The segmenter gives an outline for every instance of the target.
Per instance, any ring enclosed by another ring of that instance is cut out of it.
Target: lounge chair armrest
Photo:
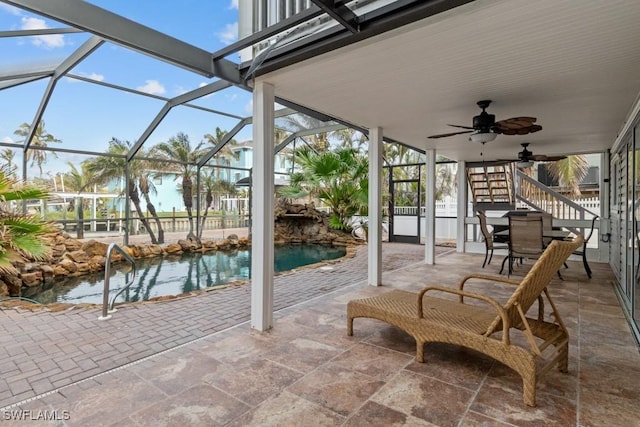
[[[489,275],[481,274],[472,274],[464,277],[461,281],[459,285],[459,290],[463,290],[465,284],[468,280],[475,279],[504,283],[505,284],[515,285],[516,286],[520,284],[520,282],[515,280],[510,279],[498,276]],[[464,302],[464,296],[460,294],[460,303]]]
[[[459,289],[462,290],[466,282],[471,279],[477,279],[490,281],[504,283],[506,284],[519,285],[520,281],[515,280],[502,277],[498,276],[481,274],[472,274],[464,277],[461,281],[459,285]]]
[[[476,299],[487,303],[495,308],[502,321],[503,327],[503,342],[508,345],[509,343],[509,333],[510,323],[506,312],[499,302],[485,295],[454,289],[443,287],[431,286],[422,289],[419,293],[417,299],[417,312],[418,318],[423,318],[423,298],[426,293],[432,291],[436,291],[458,295]]]

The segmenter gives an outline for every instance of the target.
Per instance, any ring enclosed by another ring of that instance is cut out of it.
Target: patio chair
[[[505,263],[508,259],[509,264],[508,269],[508,274],[511,275],[513,268],[513,263],[514,259],[537,258],[544,252],[545,248],[543,237],[543,220],[541,215],[528,216],[509,216],[509,252],[502,263],[500,273],[503,272]]]
[[[592,277],[592,272],[588,263],[586,255],[587,251],[587,244],[594,232],[596,219],[597,221],[600,216],[596,215],[592,219],[590,232],[584,240],[583,244],[582,249],[574,251],[573,255],[581,256],[585,270],[587,274],[589,279]]]
[[[483,268],[490,263],[493,255],[494,249],[508,249],[508,244],[495,244],[493,232],[489,232],[487,224],[486,215],[483,211],[478,211],[477,215],[479,219],[480,227],[484,239],[485,245],[485,256],[484,261],[482,267]]]
[[[562,373],[568,370],[568,333],[547,288],[552,278],[572,252],[584,243],[581,235],[573,241],[553,241],[527,274],[520,282],[498,276],[475,274],[464,276],[457,289],[438,286],[429,286],[416,293],[399,290],[394,290],[378,296],[350,301],[347,306],[347,335],[353,335],[353,319],[360,317],[379,319],[404,330],[416,340],[416,361],[424,363],[424,344],[432,342],[440,342],[463,346],[485,354],[513,369],[522,377],[524,404],[535,407],[536,384],[539,377],[556,365]],[[484,294],[464,291],[465,284],[472,279],[513,285],[513,293],[504,304],[490,297],[491,288]],[[523,332],[527,344],[521,344],[519,340],[511,341],[515,329]],[[458,296],[455,300],[426,295],[440,293]],[[543,299],[546,298],[551,313],[545,317]],[[528,315],[528,310],[538,301],[536,315]],[[546,363],[541,367],[538,361]]]
[[[553,216],[546,212],[538,211],[533,212],[527,212],[526,217],[542,217],[543,240],[544,247],[548,246],[552,239],[552,238],[545,236],[550,236],[553,228]]]

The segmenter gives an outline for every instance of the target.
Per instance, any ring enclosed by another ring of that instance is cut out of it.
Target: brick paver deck
[[[250,284],[229,287],[182,299],[153,303],[126,304],[108,321],[98,320],[100,308],[72,309],[60,312],[6,308],[0,310],[0,409],[43,394],[212,334],[250,319]],[[276,310],[297,304],[346,286],[366,280],[367,273],[366,246],[358,248],[356,256],[323,268],[305,269],[276,277],[274,303]],[[391,271],[421,260],[424,255],[424,246],[388,243],[383,245],[383,271]],[[438,248],[439,253],[451,252],[452,248]]]

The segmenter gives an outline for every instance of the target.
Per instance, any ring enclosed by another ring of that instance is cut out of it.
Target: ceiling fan
[[[551,162],[561,160],[566,158],[568,156],[557,156],[535,155],[530,151],[528,149],[529,143],[522,143],[523,150],[518,153],[518,159],[501,159],[501,161],[506,161],[517,162],[517,166],[521,168],[529,167],[533,166],[533,161],[544,162]]]
[[[484,143],[494,140],[497,134],[514,135],[524,135],[542,130],[541,125],[533,124],[538,120],[534,117],[514,117],[495,122],[495,115],[487,113],[486,110],[492,102],[491,100],[483,100],[476,103],[483,111],[478,115],[473,117],[473,127],[448,124],[450,126],[465,129],[467,130],[462,131],[433,135],[427,137],[433,139],[463,134],[470,134],[469,141]]]

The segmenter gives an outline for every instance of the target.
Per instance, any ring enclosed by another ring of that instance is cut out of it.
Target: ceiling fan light
[[[517,162],[517,167],[520,169],[529,168],[533,166],[534,164],[534,162],[529,160],[530,161],[521,161]]]
[[[497,135],[496,133],[490,132],[475,132],[471,134],[470,133],[469,139],[471,142],[484,144],[485,143],[490,142],[496,139]]]

